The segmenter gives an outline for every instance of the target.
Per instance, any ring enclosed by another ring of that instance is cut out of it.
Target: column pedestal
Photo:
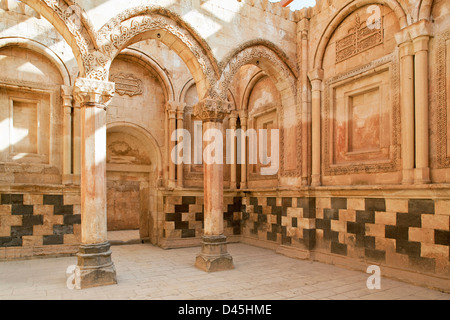
[[[116,271],[111,258],[111,253],[109,241],[99,244],[85,245],[81,245],[77,255],[78,261],[77,265],[78,267],[75,276],[75,284],[77,289],[82,289],[100,286],[112,285],[117,283]]]
[[[232,256],[227,252],[227,247],[226,236],[222,235],[216,236],[203,236],[202,243],[202,248],[201,252],[196,259],[195,266],[200,269],[207,272],[213,272],[234,269],[233,260]]]

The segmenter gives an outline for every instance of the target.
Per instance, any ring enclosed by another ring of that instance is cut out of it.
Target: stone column
[[[176,142],[171,140],[173,132],[176,130],[176,126],[177,106],[174,101],[169,101],[166,106],[169,122],[169,127],[168,125],[169,133],[168,131],[169,139],[169,148],[168,152],[169,158],[168,156],[169,164],[168,162],[169,168],[169,176],[168,187],[172,189],[176,186],[175,176],[176,164],[172,160],[172,152],[176,146]]]
[[[62,85],[61,88],[61,93],[63,104],[63,150],[62,183],[66,185],[68,184],[72,184],[72,115],[73,97],[72,92],[74,88],[67,86]]]
[[[237,186],[237,161],[236,154],[237,152],[236,145],[237,147],[236,140],[233,135],[233,139],[231,147],[233,154],[233,158],[231,159],[230,176],[230,189],[234,190]],[[230,129],[235,133],[237,129],[237,119],[238,115],[236,112],[232,112],[230,115],[229,119],[230,123]]]
[[[78,263],[75,275],[76,287],[80,289],[113,284],[117,284],[115,267],[111,259],[110,245],[107,238],[106,185],[106,107],[113,97],[115,88],[114,83],[82,78],[78,78],[75,83],[74,95],[80,104],[81,112],[81,244],[78,255]]]
[[[179,154],[177,150],[178,163],[177,168],[177,187],[179,188],[183,188],[184,184],[183,173],[183,159],[180,159],[181,156]],[[177,107],[177,129],[184,129],[184,111],[186,104],[183,103],[179,103]],[[178,133],[178,141],[181,141],[182,134],[179,130]]]
[[[243,189],[247,189],[247,142],[246,135],[248,127],[248,116],[245,111],[243,111],[240,117],[241,125],[241,129],[243,133],[241,143],[241,180],[240,189],[245,190]]]
[[[223,159],[219,159],[222,163],[211,163],[211,159],[205,158],[204,161],[204,235],[202,241],[202,248],[201,253],[197,256],[195,264],[197,268],[209,272],[226,270],[234,268],[232,258],[227,251],[226,237],[223,233]],[[205,136],[205,140],[213,140],[208,136],[208,130],[213,129],[223,132],[223,121],[226,115],[230,113],[230,106],[228,102],[219,100],[208,99],[204,99],[197,104],[194,108],[194,114],[203,121],[203,128]],[[207,153],[204,157],[208,157]]]
[[[405,34],[404,32],[400,32],[395,36],[399,45],[401,72],[401,98],[402,130],[402,156],[403,178],[403,184],[414,184],[415,149],[415,136],[414,93],[414,61],[412,41],[410,39],[409,34]]]
[[[420,21],[411,31],[415,56],[415,107],[415,118],[416,150],[416,165],[414,177],[415,184],[423,184],[430,183],[429,150],[429,90],[428,86],[429,80],[429,53],[428,55],[430,35],[429,37],[428,25],[426,21]]]
[[[73,159],[72,157],[73,165],[73,176],[72,180],[74,185],[80,185],[81,181],[81,111],[80,106],[77,101],[73,106],[73,146]]]
[[[310,90],[308,80],[308,72],[307,74],[308,66],[309,42],[309,18],[307,15],[309,11],[305,10],[300,12],[304,15],[297,26],[298,60],[301,65],[301,75],[299,78],[299,86],[301,89],[302,135],[302,186],[308,186],[310,182],[310,156],[311,132],[310,134],[311,126],[311,113],[309,100],[310,94]]]
[[[322,182],[321,169],[321,97],[322,93],[323,69],[316,69],[309,73],[309,78],[311,82],[312,88],[312,117],[311,121],[312,149],[312,165],[311,186],[320,186]]]

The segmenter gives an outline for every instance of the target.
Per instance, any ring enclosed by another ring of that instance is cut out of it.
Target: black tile
[[[450,246],[450,231],[439,230],[435,230],[435,244],[441,245]]]
[[[9,194],[1,194],[1,204],[4,205],[10,205],[11,203],[11,195]],[[3,238],[6,239],[10,239],[8,238]],[[0,239],[4,239],[2,238],[0,238]]]
[[[373,249],[366,248],[365,251],[365,255],[367,259],[379,262],[385,262],[386,258],[386,252],[384,251]]]
[[[332,242],[331,245],[331,251],[332,253],[342,255],[347,256],[347,245],[334,242]]]
[[[47,235],[43,237],[43,245],[59,245],[64,244],[64,236],[62,235]]]
[[[282,229],[281,225],[276,224],[272,224],[272,232],[275,233],[282,233]]]
[[[408,232],[408,228],[406,227],[401,227],[385,225],[385,238],[392,239],[403,240],[407,240],[409,239]]]
[[[186,205],[192,204],[192,205],[196,203],[196,197],[194,196],[183,196],[182,199],[182,204],[184,205],[188,204]]]
[[[184,238],[191,238],[195,237],[195,229],[184,229],[183,228],[181,237]]]
[[[267,205],[270,206],[276,206],[276,198],[274,197],[268,197],[267,200]]]
[[[189,205],[187,204],[184,204],[180,205],[175,205],[175,212],[178,213],[188,213],[189,211]]]
[[[321,219],[317,219],[316,222],[316,229],[329,230],[331,227],[331,221],[329,220]]]
[[[282,245],[290,245],[292,244],[292,240],[291,237],[282,236],[281,241]]]
[[[297,218],[292,218],[292,226],[293,228],[297,228],[298,224]]]
[[[239,226],[235,225],[237,226],[233,226],[233,235],[240,235],[241,233],[241,226],[239,223]]]
[[[55,205],[54,208],[54,215],[69,215],[73,214],[73,205]]]
[[[196,213],[195,216],[195,220],[198,221],[203,221],[204,219],[204,213]]]
[[[365,200],[365,211],[377,211],[381,212],[386,211],[386,203],[385,199],[378,199],[368,198],[366,199]]]
[[[316,241],[316,230],[314,229],[303,229],[303,242],[307,249],[310,250],[314,249]]]
[[[54,225],[53,228],[53,234],[56,235],[73,234],[73,225]]]
[[[62,206],[63,204],[63,196],[61,195],[44,195],[43,198],[43,204],[45,205],[49,205]]]
[[[254,211],[253,209],[254,213],[260,214],[263,214],[262,206],[254,206]]]
[[[258,204],[258,199],[255,197],[251,197],[250,200],[250,205],[257,206]]]
[[[286,208],[287,207],[292,207],[292,198],[284,197],[282,199],[282,207]]]
[[[182,219],[182,214],[180,213],[166,213],[166,221],[170,222],[171,221],[181,221]]]
[[[375,237],[369,236],[365,236],[364,239],[364,247],[367,249],[375,249],[376,245],[375,242]]]
[[[331,198],[331,208],[334,209],[338,209],[336,210],[343,209],[347,209],[347,199],[345,198]]]
[[[410,199],[408,203],[408,212],[414,214],[435,214],[435,203],[433,200],[427,199]]]
[[[339,232],[338,232],[331,230],[330,231],[330,240],[333,242],[339,242]]]
[[[175,221],[175,229],[179,230],[188,229],[189,229],[189,222],[187,221]]]
[[[316,211],[315,198],[309,197],[311,198],[298,198],[297,201],[297,207],[303,209],[303,217],[306,218],[315,218],[316,216]]]
[[[410,213],[397,213],[396,221],[396,225],[399,227],[414,227],[421,228],[422,226],[422,219],[420,214]]]
[[[258,214],[257,219],[258,217],[258,222],[261,223],[267,223],[267,215],[263,214]]]
[[[223,216],[224,220],[228,221],[232,221],[233,219],[233,217],[234,213],[232,212],[224,212]]]
[[[33,226],[24,227],[22,226],[12,226],[11,229],[11,237],[17,237],[28,236],[32,236],[33,234]]]
[[[280,207],[274,206],[276,207],[272,207],[272,215],[277,215],[282,216],[283,210],[282,212],[282,207]]]
[[[356,211],[356,222],[359,223],[367,223],[374,224],[375,222],[375,212],[373,211]]]
[[[365,224],[363,223],[359,223],[347,221],[347,233],[358,234],[365,234]]]
[[[421,253],[421,244],[420,242],[416,242],[401,240],[397,240],[396,243],[396,251],[397,253],[406,254],[412,256],[420,257]]]
[[[0,237],[0,247],[21,247],[22,245],[22,238],[20,237]]]
[[[33,215],[33,206],[31,205],[13,204],[12,205],[11,215]]]
[[[339,210],[337,209],[331,209],[325,208],[327,209],[323,209],[323,213],[325,221],[326,220],[339,220]]]
[[[22,219],[22,226],[25,227],[31,227],[35,225],[43,225],[43,216],[41,215],[37,215],[33,216],[24,216]]]
[[[267,232],[267,240],[270,241],[275,241],[276,243],[277,239],[277,233],[269,232]]]
[[[77,224],[81,224],[81,215],[77,215],[69,214],[68,215],[64,215],[64,220],[63,220],[65,225],[69,225],[72,226]]]

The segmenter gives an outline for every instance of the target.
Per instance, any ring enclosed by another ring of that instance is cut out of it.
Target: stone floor
[[[243,244],[230,244],[228,248],[234,259],[236,269],[229,271],[214,273],[206,273],[195,268],[194,261],[200,248],[164,250],[149,244],[134,244],[112,247],[113,255],[118,277],[118,285],[90,289],[79,291],[68,289],[66,285],[66,268],[76,263],[76,258],[72,257],[4,262],[0,262],[0,300],[21,299],[84,299],[128,299],[139,300],[143,299],[194,300],[206,299],[211,300],[276,300],[293,299],[300,300],[323,299],[434,299],[450,300],[450,295],[427,289],[383,278],[381,283],[382,289],[373,291],[366,289],[367,274],[324,264],[288,258],[272,251]]]

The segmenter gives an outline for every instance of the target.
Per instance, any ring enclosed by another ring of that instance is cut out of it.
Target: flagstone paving
[[[335,299],[343,300],[354,299],[381,299],[385,300],[400,299],[417,299],[450,300],[450,295],[433,290],[383,278],[381,282],[381,290],[368,290],[366,284],[369,274],[320,263],[293,259],[268,250],[244,244],[230,244],[228,248],[234,259],[235,269],[216,273],[206,273],[194,267],[195,256],[199,253],[199,248],[190,248],[167,250],[148,244],[112,246],[113,258],[117,271],[118,285],[81,290],[69,290],[66,285],[66,268],[76,263],[76,257],[70,257],[17,261],[0,262],[0,300],[25,299],[49,299],[53,300],[66,299],[85,300],[126,299],[141,300],[145,299],[188,300],[279,300],[292,299],[296,300]]]

